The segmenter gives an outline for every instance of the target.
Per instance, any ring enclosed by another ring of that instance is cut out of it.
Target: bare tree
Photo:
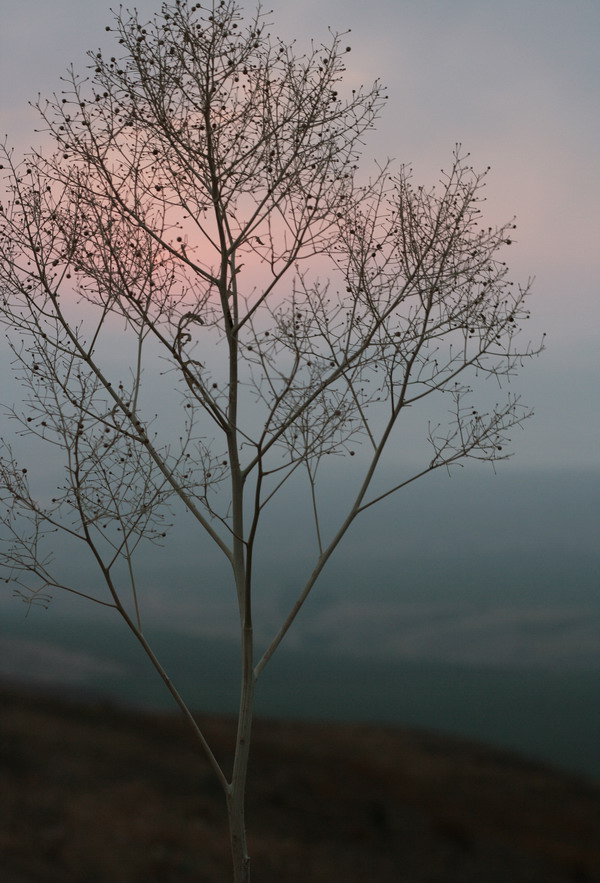
[[[88,76],[69,71],[60,94],[37,104],[52,151],[33,151],[19,162],[6,144],[2,150],[6,192],[0,216],[1,316],[8,330],[17,375],[28,391],[22,408],[9,409],[20,430],[58,448],[65,471],[52,499],[33,493],[30,474],[6,442],[1,459],[5,577],[26,602],[47,604],[55,588],[81,595],[117,611],[137,638],[184,714],[222,787],[227,804],[235,882],[250,880],[243,807],[255,685],[350,525],[369,508],[423,475],[470,458],[494,461],[506,457],[507,432],[529,415],[516,396],[480,411],[472,402],[480,378],[506,379],[535,351],[515,344],[529,287],[513,287],[501,256],[515,225],[482,226],[480,196],[486,173],[476,173],[458,147],[449,171],[429,190],[412,185],[409,168],[379,167],[370,179],[360,178],[357,164],[363,140],[386,100],[381,86],[341,91],[348,46],[338,33],[303,54],[268,33],[263,12],[245,22],[235,0],[193,5],[177,0],[147,23],[134,12],[114,16],[115,56],[91,52]],[[135,575],[140,547],[165,537],[174,514],[191,520],[222,552],[237,596],[241,653],[240,701],[234,768],[223,770],[189,709],[148,642],[142,624],[143,589]],[[255,649],[252,613],[254,554],[267,506],[303,471],[313,520],[315,548],[313,569],[271,642]],[[434,397],[447,403],[448,422],[428,424],[429,453],[414,473],[399,473],[386,489],[373,490],[384,450],[412,414]],[[319,478],[333,454],[353,458],[354,498],[331,533],[320,520]],[[50,549],[57,530],[86,547],[106,589],[99,595],[65,579]],[[159,375],[169,379],[171,398],[158,404],[153,385]]]

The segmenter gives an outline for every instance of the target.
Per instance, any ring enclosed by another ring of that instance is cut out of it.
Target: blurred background
[[[478,0],[373,0],[368,4],[345,0],[274,0],[273,31],[303,47],[327,37],[327,28],[349,30],[348,85],[380,78],[389,88],[389,102],[364,153],[364,167],[388,157],[413,165],[415,182],[430,185],[449,164],[457,140],[471,153],[474,167],[491,166],[484,217],[493,225],[517,217],[516,242],[508,257],[515,282],[535,276],[530,335],[534,342],[547,333],[547,351],[510,384],[536,412],[513,438],[514,458],[496,467],[474,463],[448,474],[430,475],[369,511],[338,549],[288,638],[266,671],[258,693],[258,711],[273,716],[405,723],[475,737],[600,779],[600,663],[598,387],[598,250],[600,179],[597,171],[600,7],[585,0],[507,0],[503,4]],[[141,564],[146,630],[190,705],[207,712],[237,709],[237,659],[234,604],[217,556],[182,527],[162,550],[151,550]],[[170,707],[170,699],[123,624],[91,603],[56,594],[48,610],[24,608],[7,587],[0,597],[0,675],[6,679],[56,685],[147,707]],[[70,62],[83,71],[86,50],[109,45],[111,16],[105,6],[69,0],[4,0],[0,50],[1,131],[19,152],[44,142],[28,100],[60,89],[60,76]],[[293,501],[272,514],[257,576],[258,640],[264,647],[294,598],[302,572],[310,571],[314,540]],[[348,464],[335,462],[323,481],[323,500],[343,498]],[[18,401],[7,348],[0,340],[1,401],[9,406]],[[384,468],[415,461],[421,449],[409,438],[394,449]],[[86,558],[68,561],[91,589],[97,580]],[[158,0],[137,0],[140,17],[155,12]],[[12,428],[1,409],[1,434],[9,436]]]

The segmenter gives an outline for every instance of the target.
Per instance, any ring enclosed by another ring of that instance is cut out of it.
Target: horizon
[[[511,674],[525,669],[550,684],[564,675],[570,686],[600,673],[600,544],[598,540],[600,485],[598,382],[600,365],[597,231],[600,199],[596,149],[600,132],[596,35],[600,32],[600,6],[509,0],[500,6],[460,0],[450,7],[439,0],[357,3],[280,0],[273,15],[275,33],[306,46],[311,35],[326,38],[325,20],[341,30],[351,27],[348,81],[369,83],[380,75],[391,95],[365,152],[364,171],[372,170],[374,157],[396,156],[398,162],[414,163],[414,181],[430,185],[450,162],[454,143],[462,142],[477,169],[491,165],[484,219],[500,224],[517,214],[516,242],[509,255],[510,278],[523,282],[535,275],[529,335],[534,342],[547,332],[547,351],[528,363],[510,385],[536,413],[513,438],[514,459],[493,469],[477,464],[419,481],[374,509],[349,533],[281,649],[282,659],[309,660],[322,649],[379,673],[407,665]],[[71,60],[82,71],[87,50],[107,42],[108,9],[75,1],[8,0],[0,42],[0,110],[10,140],[21,152],[43,137],[34,132],[37,119],[26,103],[39,91],[60,89],[60,76]],[[228,642],[237,628],[233,591],[223,598],[219,558],[185,526],[169,540],[172,558],[152,549],[143,562],[148,626],[201,640]],[[258,603],[260,640],[268,640],[291,600],[297,575],[309,565],[316,546],[294,495],[271,514],[260,554]],[[46,642],[60,654],[60,643],[44,640],[43,630],[59,635],[64,622],[63,649],[68,650],[69,629],[94,621],[100,631],[109,619],[90,604],[57,595],[48,612],[35,610],[22,622],[23,609],[7,590],[0,597],[0,636],[6,659],[25,663],[13,639],[31,655]],[[328,526],[336,524],[332,506],[348,495],[350,466],[333,462],[322,488]],[[410,469],[422,455],[422,440],[409,434],[391,450],[383,471]],[[599,715],[592,691],[582,694],[577,726],[586,726],[585,744],[600,743]],[[17,383],[6,379],[11,353],[0,343],[1,403],[19,405]],[[96,586],[93,567],[59,543],[56,549],[81,582]],[[31,463],[45,493],[60,480],[60,469],[49,456]],[[104,662],[77,654],[66,662],[94,678],[111,660],[108,646]],[[136,5],[142,16],[155,10],[159,0],[142,0]],[[10,436],[13,425],[1,408],[0,435]],[[568,715],[568,694],[556,717]],[[572,751],[577,754],[577,731],[572,731]],[[168,414],[167,396],[158,401]],[[377,683],[371,685],[375,709]],[[530,720],[532,740],[539,734]]]

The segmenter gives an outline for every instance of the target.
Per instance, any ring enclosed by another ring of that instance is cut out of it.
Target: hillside
[[[256,723],[248,813],[254,883],[364,883],[577,883],[600,880],[600,787],[481,745],[417,731],[372,726],[261,720]],[[110,705],[3,687],[0,691],[0,852],[3,883],[227,883],[230,874],[222,796],[181,720],[169,714],[133,712]],[[232,746],[233,724],[226,716],[201,719],[206,733],[225,763]]]

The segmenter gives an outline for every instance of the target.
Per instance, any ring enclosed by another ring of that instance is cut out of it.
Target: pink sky
[[[600,130],[597,37],[600,32],[600,5],[582,0],[507,0],[501,4],[478,0],[373,0],[367,3],[356,0],[274,0],[274,30],[302,46],[310,36],[327,38],[327,26],[342,31],[349,28],[348,78],[361,83],[380,77],[389,88],[388,107],[365,153],[366,165],[373,156],[414,164],[416,179],[428,185],[449,161],[454,143],[460,140],[471,153],[474,166],[492,166],[489,188],[488,216],[491,223],[517,215],[517,243],[509,255],[515,281],[536,275],[531,335],[548,332],[548,351],[534,364],[528,366],[518,386],[538,413],[518,442],[516,463],[523,467],[550,466],[598,466],[598,299],[600,178],[596,164]],[[60,88],[59,77],[71,60],[80,71],[86,66],[85,51],[107,43],[104,26],[110,23],[109,3],[83,3],[79,0],[5,0],[0,45],[0,132],[8,132],[11,142],[22,150],[39,139],[33,132],[38,120],[26,101]],[[156,11],[160,0],[140,0],[136,4],[141,16]]]

